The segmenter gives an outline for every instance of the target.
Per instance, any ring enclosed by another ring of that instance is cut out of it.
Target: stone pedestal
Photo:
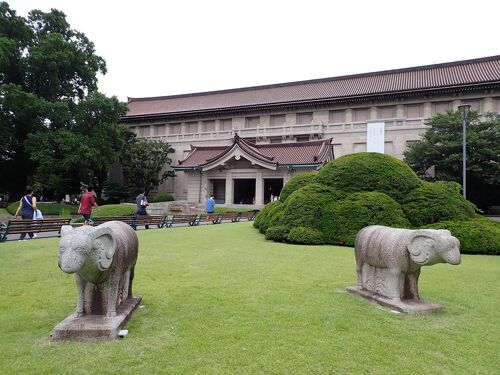
[[[345,289],[350,293],[358,295],[368,300],[373,301],[386,308],[408,314],[424,314],[442,311],[443,307],[441,305],[421,300],[409,300],[395,301],[373,292],[361,288],[357,287],[349,287]]]
[[[125,325],[128,321],[133,313],[138,307],[142,299],[140,296],[127,299],[119,306],[115,317],[107,317],[103,315],[89,315],[77,318],[75,313],[73,313],[55,327],[51,336],[52,341],[91,341],[98,340],[105,341],[117,339],[119,332]]]

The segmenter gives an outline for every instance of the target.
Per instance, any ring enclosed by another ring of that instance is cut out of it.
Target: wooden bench
[[[197,219],[194,225],[198,225],[201,223],[207,223],[207,224],[211,223],[216,224],[220,224],[222,219],[222,214],[201,214],[197,216]]]
[[[165,220],[165,227],[168,228],[172,227],[173,224],[187,224],[191,226],[195,225],[197,219],[197,215],[175,215],[171,216],[167,216]]]
[[[229,220],[232,222],[239,222],[241,217],[241,213],[239,212],[224,212],[220,221]]]
[[[91,218],[92,224],[93,226],[97,226],[103,223],[110,221],[120,221],[130,225],[130,226],[134,227],[134,224],[135,216],[111,216],[107,217],[93,217]]]
[[[7,222],[7,224],[1,224],[0,229],[0,242],[6,241],[7,235],[12,234],[32,233],[49,232],[57,232],[60,236],[61,227],[64,225],[69,225],[71,218],[53,218],[55,219],[32,220],[12,219]]]
[[[166,217],[162,215],[140,215],[135,217],[132,226],[136,231],[138,226],[144,226],[155,225],[159,228],[163,228],[165,225]]]
[[[254,211],[249,211],[241,212],[240,215],[241,218],[245,218],[249,221],[251,221],[255,220],[256,215],[258,214],[259,210],[252,210]]]

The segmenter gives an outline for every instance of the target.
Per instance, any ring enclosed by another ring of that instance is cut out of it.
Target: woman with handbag
[[[36,212],[36,201],[37,203],[36,197],[33,196],[33,192],[32,188],[28,186],[26,189],[26,195],[21,198],[19,206],[15,214],[16,218],[21,210],[21,216],[23,220],[33,220],[34,212]],[[26,232],[21,234],[19,240],[25,240]],[[30,239],[31,239],[37,236],[34,233],[28,232]]]

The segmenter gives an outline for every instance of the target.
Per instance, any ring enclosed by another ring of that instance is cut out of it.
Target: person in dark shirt
[[[148,214],[146,208],[149,204],[147,200],[146,194],[146,190],[145,189],[141,189],[141,193],[136,197],[136,216],[147,216]],[[149,225],[145,225],[145,229],[149,229]]]
[[[37,208],[35,203],[37,202],[36,197],[33,196],[33,192],[32,188],[28,186],[26,189],[26,194],[20,199],[20,203],[18,208],[14,216],[16,218],[21,210],[21,216],[23,220],[33,220],[34,213]],[[27,233],[31,239],[37,236],[30,232],[26,233],[21,233],[19,240],[24,241]]]

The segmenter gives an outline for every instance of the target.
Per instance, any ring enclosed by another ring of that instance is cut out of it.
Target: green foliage
[[[469,112],[466,119],[467,129],[467,148],[466,152],[467,168],[467,197],[482,209],[486,210],[488,206],[496,204],[500,201],[500,164],[497,159],[500,154],[500,115],[492,113],[480,115],[476,112]],[[404,154],[406,162],[421,176],[426,176],[426,169],[435,166],[435,179],[462,182],[462,137],[463,119],[460,113],[456,111],[434,116],[426,122],[429,127],[423,136],[421,141],[410,145]]]
[[[135,190],[134,192],[135,187],[129,184],[125,184],[117,181],[110,180],[106,180],[104,184],[104,192],[106,196],[106,202],[110,204],[117,204],[124,200],[126,200],[134,197]]]
[[[113,204],[100,206],[99,209],[94,209],[92,213],[92,217],[99,217],[120,216],[130,216],[135,214],[136,210],[136,206],[133,204],[128,204]]]
[[[285,225],[290,230],[295,227],[301,227],[317,228],[323,222],[329,221],[332,219],[328,210],[328,206],[333,202],[335,202],[345,197],[346,193],[339,191],[327,186],[316,183],[312,183],[293,192],[287,199],[284,204],[281,218],[278,224]],[[277,225],[272,218],[271,225]]]
[[[287,238],[288,233],[288,229],[286,226],[282,225],[277,225],[279,226],[273,226],[268,228],[265,232],[265,238],[268,240],[272,240],[278,242],[284,242]]]
[[[376,192],[364,192],[351,194],[344,200],[330,204],[327,210],[326,220],[321,221],[319,226],[327,243],[332,244],[340,244],[349,246],[353,246],[357,232],[364,227],[370,225],[382,225],[394,227],[409,227],[409,223],[405,216],[399,204],[393,199],[384,193]]]
[[[217,206],[215,208],[215,213],[220,214],[227,212],[235,213],[240,212],[253,211],[256,209],[253,207],[245,207],[233,208]]]
[[[406,216],[409,220],[412,226],[417,227],[442,221],[451,220],[466,220],[474,216],[476,208],[472,203],[463,198],[460,192],[460,185],[452,182],[439,182],[433,183],[427,182],[423,182],[422,186],[410,192],[402,201],[402,208]]]
[[[480,217],[477,217],[473,219],[465,221],[445,221],[425,226],[425,228],[442,229],[449,229],[453,235],[459,239],[461,246],[460,253],[472,254],[500,255],[500,223]]]
[[[174,201],[174,197],[171,194],[167,193],[161,193],[156,195],[155,195],[152,200],[152,202],[165,202]]]
[[[126,147],[124,147],[121,156],[123,171],[129,181],[139,189],[144,188],[149,191],[163,182],[169,177],[174,176],[173,171],[164,169],[165,163],[170,165],[171,159],[167,156],[175,151],[168,143],[154,140],[150,141],[143,139],[134,138],[128,140]]]
[[[49,203],[37,202],[37,208],[41,211],[44,216],[49,215],[58,215],[62,217],[66,217],[70,214],[75,216],[77,214],[78,206],[74,205],[54,203]],[[8,205],[7,210],[9,214],[14,215],[19,205],[19,200]]]
[[[307,172],[305,173],[300,173],[294,176],[287,182],[283,188],[280,193],[280,201],[284,202],[288,197],[291,193],[313,181],[317,173],[318,172]]]
[[[281,208],[282,204],[283,203],[278,200],[269,203],[261,210],[254,221],[253,226],[256,228],[258,228],[260,233],[264,234],[269,226],[269,222],[275,211]]]
[[[315,229],[304,227],[293,227],[289,232],[287,238],[288,241],[293,243],[300,244],[320,245],[325,243],[325,240],[321,231]],[[271,227],[268,231],[272,229],[277,227]],[[266,233],[266,239],[267,237],[267,231]]]
[[[420,186],[421,182],[415,173],[403,162],[391,156],[378,153],[364,152],[343,156],[330,162],[323,167],[315,177],[316,182],[341,190],[348,192],[374,191],[383,192],[398,201],[412,190]]]

